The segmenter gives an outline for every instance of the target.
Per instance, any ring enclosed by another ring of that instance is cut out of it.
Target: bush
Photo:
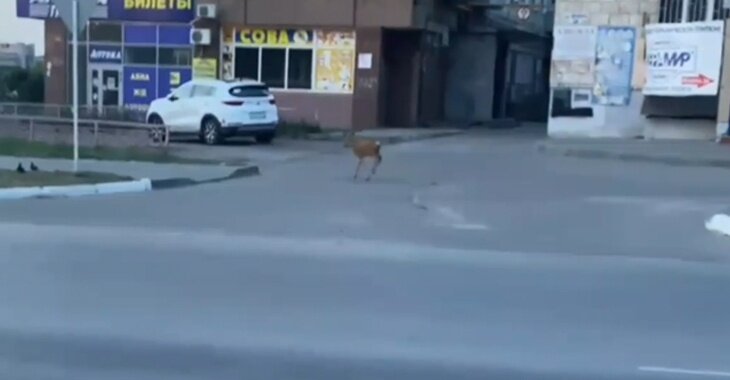
[[[43,70],[38,67],[31,69],[14,68],[4,72],[0,81],[0,97],[4,101],[8,101],[26,103],[42,103],[44,100],[44,84],[45,76]]]

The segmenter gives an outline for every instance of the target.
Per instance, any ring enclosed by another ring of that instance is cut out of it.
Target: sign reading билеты
[[[646,25],[646,82],[643,89],[644,95],[669,96],[681,97],[686,96],[713,96],[718,94],[721,64],[722,64],[724,25],[724,21],[660,24]]]
[[[189,22],[194,19],[194,11],[193,0],[112,0],[108,2],[108,14],[110,19],[129,21],[170,22]]]

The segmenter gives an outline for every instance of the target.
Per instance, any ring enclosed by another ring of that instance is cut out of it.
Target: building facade
[[[529,115],[521,109],[540,110],[531,118],[546,118],[548,93],[549,37],[542,5],[551,0],[528,0],[533,6],[495,9],[495,1],[471,0],[180,0],[168,1],[100,0],[80,45],[82,102],[90,105],[144,108],[155,97],[165,96],[171,89],[193,77],[214,77],[222,79],[253,78],[265,82],[276,95],[284,121],[336,128],[408,127],[446,121],[460,123],[485,122],[497,118]],[[46,25],[46,63],[49,70],[46,87],[46,103],[67,103],[71,93],[71,46],[68,33],[53,6],[42,0],[18,0],[18,17],[44,18]]]
[[[557,0],[555,18],[555,36],[551,67],[551,102],[548,132],[551,137],[600,137],[714,140],[727,133],[727,108],[725,104],[724,84],[728,79],[723,65],[727,30],[725,20],[730,12],[720,0],[620,0],[608,2],[597,0]]]

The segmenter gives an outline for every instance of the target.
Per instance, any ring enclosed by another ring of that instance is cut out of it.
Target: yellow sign
[[[295,46],[304,47],[313,45],[313,32],[305,30],[281,29],[242,29],[235,35],[236,43],[249,46],[269,46],[284,47]]]
[[[127,10],[192,10],[192,0],[124,0],[124,9]]]
[[[316,42],[318,47],[333,48],[347,48],[354,49],[356,40],[354,32],[326,31],[317,30],[316,35],[317,37]]]
[[[169,78],[171,87],[172,86],[179,86],[181,83],[181,73],[177,71],[171,71],[170,74],[170,78]]]
[[[218,75],[217,66],[217,60],[209,58],[193,58],[193,77],[197,79],[202,78],[216,79]]]
[[[343,92],[352,92],[354,83],[354,49],[329,49],[319,48],[317,52],[316,79],[315,89],[322,91]]]

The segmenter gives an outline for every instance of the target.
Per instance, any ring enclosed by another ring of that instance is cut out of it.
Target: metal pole
[[[78,173],[79,149],[79,88],[78,90],[79,80],[78,39],[78,0],[73,0],[72,19],[73,57],[73,140],[73,171]]]

